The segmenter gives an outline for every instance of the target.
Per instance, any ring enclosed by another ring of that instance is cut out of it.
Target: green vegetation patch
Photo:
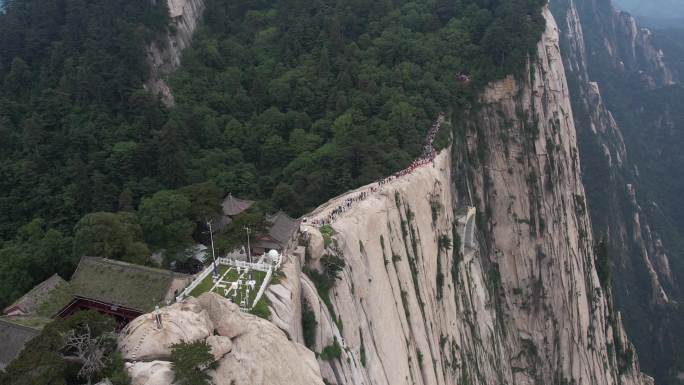
[[[306,347],[313,350],[315,346],[315,340],[317,327],[317,323],[315,315],[308,301],[305,297],[302,297],[302,307],[301,311],[302,317],[302,325],[304,341]]]
[[[211,353],[211,347],[206,341],[197,341],[190,343],[182,342],[171,346],[171,359],[174,378],[174,383],[181,385],[208,385],[212,383],[211,378],[207,372],[210,369],[215,369],[218,365]]]
[[[330,361],[335,359],[339,359],[341,356],[342,348],[335,337],[332,344],[325,347],[320,354],[320,358],[326,361]]]
[[[336,316],[330,297],[330,291],[334,286],[337,280],[346,263],[340,256],[334,255],[326,255],[321,258],[324,272],[322,273],[319,272],[306,266],[303,268],[303,272],[309,277],[316,287],[318,295],[322,299],[329,311],[331,316],[335,321],[341,332],[342,328],[343,328],[341,319]]]
[[[272,314],[269,306],[269,302],[267,296],[263,296],[255,305],[250,311],[250,313],[259,317],[266,320],[269,320]]]
[[[194,297],[198,297],[202,294],[210,290],[214,286],[213,277],[213,273],[211,273],[201,281],[189,294]],[[228,271],[229,266],[225,265],[219,265],[217,269],[220,277]]]
[[[323,225],[325,226],[321,226],[319,230],[324,240],[324,244],[325,248],[327,248],[331,245],[332,241],[332,237],[336,234],[336,231],[329,225]]]
[[[233,296],[233,290],[226,295],[225,290],[230,288],[230,283],[224,282],[225,288],[215,287],[214,292],[229,299],[239,304],[242,296],[246,296],[246,285],[243,285],[249,278],[249,273],[245,273],[244,268],[239,276],[236,268],[226,265],[218,265],[219,276],[223,281],[234,282],[239,279],[243,279],[243,284],[235,296]],[[256,282],[254,290],[250,290],[249,296],[246,300],[249,307],[253,303],[259,290],[265,279],[267,273],[262,271],[252,270],[252,277]],[[209,291],[214,287],[213,274],[210,273],[197,287],[190,292],[191,296],[197,297],[203,293]],[[259,315],[265,315],[268,309],[264,309],[263,298],[254,307],[260,306]]]
[[[363,335],[361,328],[359,328],[360,349],[360,361],[363,367],[366,367],[366,353]]]

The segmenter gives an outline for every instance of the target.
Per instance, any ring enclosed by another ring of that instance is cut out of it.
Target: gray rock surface
[[[138,317],[123,330],[118,341],[119,348],[127,362],[127,369],[134,385],[171,384],[173,376],[170,361],[171,345],[180,342],[206,341],[211,347],[211,351],[218,362],[218,368],[209,372],[215,385],[245,385],[249,384],[278,385],[300,384],[305,385],[323,385],[319,366],[313,353],[298,343],[289,341],[283,332],[270,322],[240,311],[238,306],[228,300],[213,293],[205,293],[196,299],[191,297],[183,301],[161,309],[163,328],[159,330],[151,313]]]
[[[130,385],[165,385],[172,384],[173,380],[173,373],[171,367],[171,363],[167,361],[152,361],[148,362],[140,361],[141,362],[129,363],[126,364],[126,368],[132,380]]]

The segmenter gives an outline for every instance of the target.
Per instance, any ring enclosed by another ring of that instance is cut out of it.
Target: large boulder
[[[130,385],[165,385],[172,384],[173,380],[173,373],[170,362],[164,361],[152,361],[150,362],[138,362],[131,364],[126,364],[126,368],[132,380]]]
[[[302,345],[294,343],[282,344],[276,334],[268,332],[260,335],[256,330],[236,345],[233,352],[220,361],[213,377],[221,380],[220,384],[231,384],[240,385],[255,384],[262,385],[323,384],[319,366],[313,353]]]
[[[240,311],[239,306],[224,298],[214,293],[205,293],[198,298],[199,303],[206,312],[208,317],[213,324],[216,332],[220,335],[233,338],[246,332],[251,319],[258,319],[258,318]]]
[[[170,360],[170,346],[179,342],[206,341],[218,363],[217,369],[209,371],[214,385],[291,385],[323,385],[319,366],[313,353],[298,343],[289,341],[284,333],[270,322],[240,311],[238,306],[215,293],[204,293],[198,299],[192,298],[161,309],[163,326],[160,330],[157,326],[153,314],[147,314],[137,318],[123,330],[118,342],[134,385],[172,384],[173,378]]]
[[[228,353],[232,350],[232,340],[228,337],[217,335],[212,335],[206,338],[206,343],[210,346],[212,355],[213,355],[215,360],[219,360]]]
[[[125,360],[133,361],[166,360],[170,359],[171,353],[171,345],[183,342],[191,342],[205,339],[213,334],[214,326],[206,311],[195,297],[188,300],[160,309],[162,328],[158,328],[153,313],[146,314],[137,318],[124,328],[119,338],[119,348]]]

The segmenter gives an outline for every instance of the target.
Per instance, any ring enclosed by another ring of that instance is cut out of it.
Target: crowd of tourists
[[[440,114],[428,131],[421,156],[404,169],[395,173],[390,176],[377,181],[377,185],[374,185],[363,191],[357,193],[350,197],[345,198],[344,202],[335,207],[323,216],[309,221],[310,224],[318,227],[331,224],[345,212],[353,207],[355,203],[365,200],[370,195],[382,190],[386,184],[391,182],[396,179],[410,174],[419,168],[434,163],[436,152],[433,145],[433,142],[444,120],[444,114]]]

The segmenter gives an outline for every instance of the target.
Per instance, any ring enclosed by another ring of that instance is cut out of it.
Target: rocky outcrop
[[[160,96],[166,105],[170,106],[174,104],[173,95],[163,76],[176,70],[180,65],[182,51],[191,45],[193,33],[198,28],[205,6],[205,0],[167,0],[168,4],[170,23],[166,39],[161,42],[154,42],[148,46],[147,56],[150,67],[150,75],[144,87],[151,92]]]
[[[481,222],[484,253],[501,278],[501,311],[515,326],[511,334],[518,337],[520,346],[534,346],[539,357],[529,357],[515,377],[531,383],[576,382],[585,384],[642,383],[636,360],[631,359],[634,350],[624,336],[619,316],[613,311],[606,287],[599,281],[594,259],[592,234],[581,176],[574,117],[559,45],[558,31],[552,16],[546,11],[548,26],[538,50],[538,59],[530,65],[532,77],[518,82],[509,79],[483,95],[484,107],[467,127],[466,152],[459,157],[465,171],[473,170],[474,179],[468,192],[485,217]],[[620,346],[619,354],[613,354],[614,346]],[[483,153],[480,149],[484,144],[490,150]]]
[[[671,282],[671,273],[669,269],[669,262],[666,255],[662,251],[662,245],[659,239],[653,239],[649,226],[646,224],[642,227],[640,214],[641,210],[637,202],[636,196],[636,192],[632,184],[628,184],[627,188],[633,211],[633,216],[631,240],[642,249],[639,251],[648,275],[650,279],[652,301],[661,305],[667,304],[669,299],[660,282],[659,274],[654,267],[656,262],[661,274]],[[657,249],[661,252],[657,255],[655,249],[657,244],[661,246]]]
[[[271,284],[265,292],[265,295],[273,310],[271,321],[288,335],[289,339],[299,343],[304,344],[303,333],[301,322],[301,283],[299,278],[302,268],[301,264],[304,258],[304,252],[300,247],[299,252],[289,255],[285,255],[282,267],[282,273],[283,277],[277,283]]]
[[[204,341],[211,347],[211,351],[218,363],[218,367],[210,372],[213,384],[220,385],[261,384],[266,385],[280,385],[300,384],[323,385],[320,370],[313,353],[298,343],[290,342],[281,330],[266,320],[241,312],[238,306],[214,293],[205,293],[197,299],[191,297],[183,301],[161,309],[162,327],[158,328],[153,314],[146,314],[135,319],[120,334],[118,345],[126,364],[133,385],[151,385],[172,384],[173,370],[170,361],[172,345],[182,342]]]

